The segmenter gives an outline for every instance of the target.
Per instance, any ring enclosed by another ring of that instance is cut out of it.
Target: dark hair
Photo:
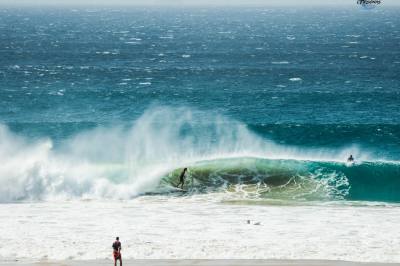
[[[119,240],[119,237],[116,237],[116,240]]]

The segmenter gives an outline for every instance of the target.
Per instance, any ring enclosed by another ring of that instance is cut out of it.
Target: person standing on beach
[[[114,265],[115,266],[116,266],[118,259],[120,262],[120,266],[122,266],[121,248],[121,242],[119,241],[119,237],[116,237],[116,241],[112,244],[113,249]]]
[[[183,189],[184,181],[184,177],[187,170],[187,168],[184,168],[182,172],[179,177],[179,182],[176,186],[176,187],[180,187],[178,186],[181,185],[181,189]]]

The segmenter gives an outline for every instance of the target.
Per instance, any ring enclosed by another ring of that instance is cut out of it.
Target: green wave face
[[[184,190],[193,193],[204,193],[217,192],[232,193],[247,199],[265,200],[304,201],[361,200],[366,201],[379,201],[400,202],[400,166],[392,163],[379,163],[369,162],[351,165],[335,162],[323,162],[288,160],[274,160],[251,158],[237,158],[233,159],[223,159],[199,162],[189,167],[188,173],[186,174]],[[181,169],[176,169],[162,179],[161,186],[169,186],[177,184]]]

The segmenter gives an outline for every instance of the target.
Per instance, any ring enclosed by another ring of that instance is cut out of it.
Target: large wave
[[[351,153],[361,160],[371,160],[368,153],[354,146],[336,150],[296,148],[280,145],[259,136],[248,129],[246,125],[222,115],[185,108],[154,107],[149,109],[129,126],[118,126],[100,127],[82,132],[55,145],[50,138],[33,139],[14,134],[5,126],[0,126],[0,202],[13,202],[23,200],[42,200],[78,198],[104,198],[127,199],[150,192],[157,192],[161,188],[165,188],[182,166],[191,166],[189,174],[198,184],[192,192],[207,192],[220,191],[224,188],[226,193],[252,191],[248,196],[279,197],[290,199],[346,199],[350,195],[358,195],[354,191],[363,188],[364,182],[371,182],[376,188],[375,196],[358,196],[353,199],[387,200],[387,189],[398,186],[399,168],[395,165],[374,163],[348,167],[341,163]],[[390,174],[392,183],[390,187],[383,183]],[[400,196],[391,193],[388,200],[399,200]],[[293,192],[297,187],[306,187],[301,193]],[[369,176],[365,181],[361,176]]]
[[[190,166],[186,184],[183,192],[192,193],[225,192],[230,193],[233,199],[239,200],[243,199],[270,200],[320,201],[345,200],[386,201],[393,202],[400,201],[400,196],[398,192],[400,188],[400,165],[393,162],[364,162],[351,164],[340,162],[329,162],[279,159],[269,160],[271,159],[246,157],[242,158],[219,159],[208,161],[198,162]],[[181,169],[177,169],[163,178],[162,185],[172,188],[174,184],[178,183],[178,179]]]

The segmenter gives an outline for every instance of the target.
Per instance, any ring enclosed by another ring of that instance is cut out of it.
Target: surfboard
[[[178,185],[173,184],[173,190],[177,192],[189,192],[187,190],[179,188],[179,187],[176,186]]]

